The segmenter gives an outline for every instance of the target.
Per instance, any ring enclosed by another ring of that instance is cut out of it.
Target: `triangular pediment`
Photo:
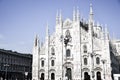
[[[71,26],[72,22],[68,17],[64,22],[64,24],[63,22],[64,27],[68,27]]]

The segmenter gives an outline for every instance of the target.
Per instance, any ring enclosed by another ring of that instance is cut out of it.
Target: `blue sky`
[[[0,0],[0,48],[10,50],[16,51],[24,53],[31,53],[33,45],[35,34],[38,34],[40,38],[41,41],[44,41],[45,32],[46,24],[48,23],[50,31],[51,34],[54,31],[55,27],[55,19],[57,10],[62,10],[62,15],[64,20],[69,17],[71,20],[72,18],[73,7],[79,7],[80,13],[81,16],[87,20],[89,16],[89,7],[91,2],[93,6],[94,18],[96,22],[98,22],[104,26],[106,24],[108,25],[108,29],[110,33],[111,37],[114,32],[115,37],[120,39],[120,31],[119,33],[120,27],[120,0]]]

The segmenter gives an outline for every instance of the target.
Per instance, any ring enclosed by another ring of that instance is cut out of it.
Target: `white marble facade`
[[[65,79],[74,80],[112,80],[111,77],[111,65],[109,45],[109,34],[106,27],[105,29],[102,28],[106,26],[102,26],[98,23],[95,23],[93,16],[92,6],[90,6],[90,8],[89,19],[86,21],[82,19],[79,13],[79,10],[73,10],[73,18],[72,20],[68,18],[64,20],[63,19],[61,13],[58,13],[56,17],[56,21],[55,32],[51,35],[49,35],[49,31],[48,26],[47,24],[46,31],[46,35],[44,44],[41,44],[41,41],[40,43],[39,39],[37,35],[34,42],[33,50],[33,54],[32,73],[32,80],[67,80]]]

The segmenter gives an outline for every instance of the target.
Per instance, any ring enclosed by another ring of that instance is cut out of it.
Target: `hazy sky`
[[[89,16],[89,7],[91,2],[93,6],[94,18],[96,22],[98,22],[104,26],[106,23],[107,25],[111,35],[111,37],[114,32],[115,37],[120,39],[120,16],[120,0],[0,0],[0,48],[10,50],[16,51],[24,53],[31,53],[33,45],[35,34],[38,34],[40,38],[41,42],[42,41],[44,40],[46,24],[48,23],[50,31],[51,34],[54,30],[55,26],[55,19],[57,10],[62,10],[62,14],[64,21],[67,17],[68,18],[72,19],[73,8],[75,7],[79,7],[80,13],[81,16],[87,20]]]

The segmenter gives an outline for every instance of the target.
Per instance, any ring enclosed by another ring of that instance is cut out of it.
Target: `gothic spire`
[[[38,39],[36,34],[35,41],[34,45],[37,46],[37,43]]]
[[[56,19],[56,24],[58,24],[62,22],[62,17],[61,10],[59,10],[58,12],[57,10]]]
[[[34,43],[34,46],[37,47],[39,46],[39,42],[38,35],[36,35]]]
[[[59,14],[57,9],[56,18],[56,24],[60,23],[59,22]]]
[[[49,35],[49,28],[47,27],[49,27],[47,22],[46,29],[46,39]]]
[[[61,10],[60,8],[59,17],[59,22],[62,22],[62,15]]]
[[[109,38],[109,34],[108,36],[109,33],[108,32],[107,25],[105,25],[105,39],[108,40]]]
[[[58,11],[57,9],[56,18],[60,17],[59,16]]]
[[[79,22],[80,18],[79,8],[77,6],[77,14],[76,12],[77,16],[77,19]]]
[[[93,13],[92,4],[90,4],[90,9],[89,20],[91,22],[93,22]]]
[[[91,5],[90,3],[90,15],[93,15],[92,3]]]
[[[98,21],[97,24],[98,28],[100,25],[100,23]]]
[[[76,21],[76,11],[74,6],[73,11],[73,21]]]

